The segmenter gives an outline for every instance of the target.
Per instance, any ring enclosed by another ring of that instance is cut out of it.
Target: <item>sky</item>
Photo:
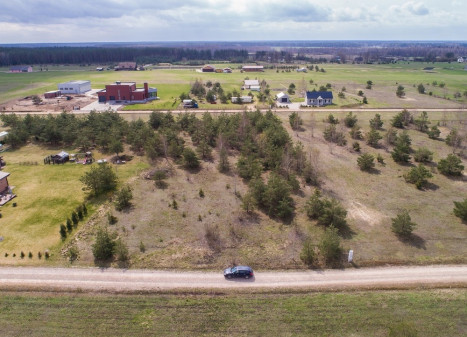
[[[382,0],[330,0],[326,1],[304,0],[113,0],[2,0],[0,4],[0,44],[21,43],[121,42],[158,41],[238,41],[263,40],[467,40],[467,0],[428,0],[418,1]]]

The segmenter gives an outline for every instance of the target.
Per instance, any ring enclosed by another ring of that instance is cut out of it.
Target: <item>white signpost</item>
[[[348,261],[350,264],[353,260],[353,250],[349,250],[348,257]]]

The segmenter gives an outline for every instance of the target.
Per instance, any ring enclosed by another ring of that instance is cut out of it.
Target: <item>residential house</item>
[[[0,171],[0,206],[4,205],[6,203],[15,197],[17,196],[13,194],[11,189],[9,185],[7,177],[11,174],[3,171]]]
[[[297,68],[296,71],[298,72],[302,72],[307,73],[307,68]]]
[[[10,68],[10,73],[17,73],[32,72],[33,70],[32,66],[13,66],[11,67]]]
[[[307,91],[305,96],[305,100],[304,105],[309,106],[323,106],[332,104],[333,96],[332,92],[330,91]]]
[[[289,95],[285,93],[282,92],[278,94],[277,93],[276,98],[277,102],[283,104],[291,103]]]
[[[102,90],[97,92],[99,103],[112,102],[139,103],[145,103],[145,102],[157,99],[157,88],[149,88],[148,83],[144,83],[144,88],[137,88],[135,82],[123,82],[117,81],[114,83],[106,86],[106,88]]]
[[[224,68],[223,71],[223,73],[232,73],[232,69],[230,68]]]
[[[457,61],[458,63],[462,63],[466,61],[465,60],[463,57],[459,57]]]
[[[253,80],[244,80],[244,84],[242,88],[243,89],[247,89],[251,90],[252,87],[260,87],[260,85],[259,80],[255,80],[257,79]]]

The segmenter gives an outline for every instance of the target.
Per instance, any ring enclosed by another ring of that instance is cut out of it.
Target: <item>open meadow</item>
[[[463,70],[463,65],[455,63],[401,63],[381,65],[373,64],[319,64],[320,69],[324,68],[325,72],[310,71],[306,74],[292,70],[288,72],[281,69],[267,69],[263,72],[240,73],[236,65],[231,65],[234,73],[204,73],[191,69],[158,69],[142,71],[93,71],[87,67],[72,67],[58,66],[50,67],[48,71],[14,74],[5,72],[0,73],[0,109],[9,101],[32,95],[41,95],[47,91],[57,89],[57,83],[73,80],[90,80],[94,89],[102,89],[107,84],[117,81],[135,81],[139,87],[144,82],[148,82],[150,86],[158,88],[160,100],[145,104],[136,104],[125,107],[126,110],[172,110],[180,108],[178,96],[182,93],[188,93],[195,80],[219,82],[225,92],[240,91],[244,78],[265,80],[271,91],[272,97],[280,92],[286,92],[292,82],[296,87],[295,94],[291,96],[293,102],[303,102],[302,90],[317,90],[329,83],[334,95],[334,108],[344,107],[391,108],[458,108],[465,107],[467,97],[462,95],[467,89],[467,71]],[[200,108],[216,110],[231,109],[243,109],[236,104],[209,104],[201,101]],[[403,98],[397,98],[395,94],[398,85],[404,86],[407,95]],[[416,87],[421,83],[425,86],[426,94],[419,94]],[[367,98],[368,104],[362,105],[362,96],[357,95],[360,89]],[[370,79],[373,83],[372,89],[366,89],[366,84]],[[344,99],[337,95],[345,86]],[[453,97],[457,93],[461,94],[459,98]]]
[[[0,305],[0,334],[6,337],[22,335],[34,336],[50,336],[55,335],[76,337],[93,335],[106,336],[186,336],[198,335],[209,336],[227,335],[232,336],[263,336],[273,334],[283,336],[387,336],[391,331],[394,336],[415,335],[428,337],[461,336],[467,334],[466,315],[466,289],[422,290],[366,292],[260,294],[152,295],[132,295],[72,294],[58,295],[42,293],[3,293]]]

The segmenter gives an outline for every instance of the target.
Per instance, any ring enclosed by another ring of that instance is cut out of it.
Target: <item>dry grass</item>
[[[249,264],[258,269],[279,269],[304,268],[299,256],[303,240],[310,237],[314,244],[318,242],[323,229],[307,218],[303,210],[306,201],[313,191],[313,187],[303,186],[301,193],[293,196],[296,206],[295,218],[289,225],[268,217],[258,210],[250,216],[241,210],[241,201],[237,195],[244,195],[248,188],[241,179],[232,174],[220,174],[216,167],[218,159],[216,150],[213,162],[203,162],[200,172],[187,172],[173,163],[159,162],[158,167],[170,166],[172,174],[167,180],[168,186],[165,190],[156,188],[153,181],[138,177],[132,184],[135,196],[134,206],[130,211],[121,213],[111,210],[118,218],[118,223],[112,227],[125,239],[132,255],[132,268],[186,268],[207,269],[220,268],[233,263]],[[453,180],[435,172],[430,189],[421,191],[406,183],[402,176],[410,167],[394,163],[388,150],[384,148],[374,149],[361,142],[362,152],[379,153],[385,158],[386,166],[377,164],[375,172],[371,174],[359,171],[356,160],[359,154],[351,151],[350,138],[347,147],[330,146],[322,137],[324,113],[318,113],[313,117],[310,113],[303,114],[304,130],[299,132],[288,131],[295,141],[300,140],[313,155],[319,166],[324,194],[339,199],[348,211],[349,230],[344,236],[343,245],[345,249],[353,249],[355,261],[358,265],[371,265],[408,263],[413,264],[453,262],[467,262],[464,241],[467,236],[467,226],[452,214],[453,201],[467,195],[466,178]],[[407,208],[418,226],[411,242],[401,242],[390,230],[391,219],[401,208]],[[445,156],[451,151],[444,142],[431,140],[424,134],[410,130],[414,150],[420,146],[426,146],[435,152],[434,162]],[[92,255],[89,247],[93,240],[91,236],[81,244],[81,258],[78,264],[86,265],[92,263]],[[357,114],[364,132],[368,131],[368,121],[375,114],[367,112]],[[288,112],[279,112],[279,116],[288,129]],[[393,113],[382,116],[386,127]],[[431,114],[430,119],[442,119],[442,114]],[[141,254],[139,247],[142,241],[147,251]],[[106,217],[102,216],[96,223],[106,224]],[[178,205],[177,211],[170,206],[174,199]],[[202,199],[198,193],[201,187],[206,196]],[[314,137],[311,137],[311,125],[314,119]],[[345,114],[335,113],[341,121]],[[230,158],[233,167],[235,162],[235,156]]]

